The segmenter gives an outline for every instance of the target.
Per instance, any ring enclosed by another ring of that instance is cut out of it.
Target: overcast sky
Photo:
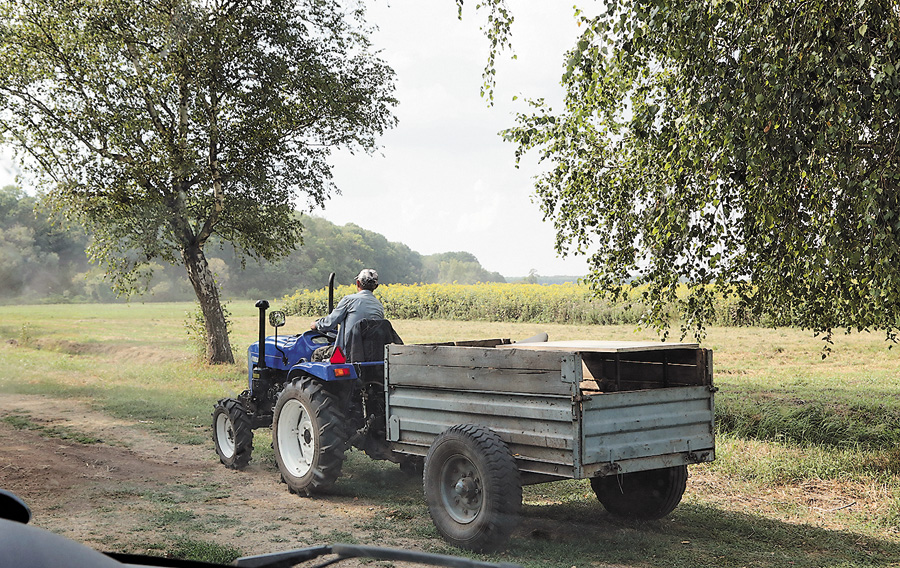
[[[574,45],[578,32],[571,0],[509,1],[515,20],[512,34],[516,61],[504,55],[499,63],[494,107],[488,107],[479,94],[489,46],[479,28],[487,15],[474,11],[474,2],[467,2],[462,21],[458,20],[455,3],[449,0],[381,0],[369,4],[369,20],[380,28],[372,39],[397,74],[398,127],[383,136],[383,152],[376,156],[341,156],[336,160],[335,179],[343,194],[332,198],[321,215],[338,224],[353,222],[426,254],[463,249],[476,255],[486,269],[508,276],[525,276],[533,268],[541,275],[584,275],[587,266],[583,257],[559,259],[554,250],[555,235],[552,225],[544,222],[538,205],[532,202],[536,158],[517,171],[514,160],[515,145],[501,141],[498,132],[513,125],[515,112],[527,110],[522,97],[545,97],[557,109],[562,98],[561,78],[565,51]]]
[[[505,54],[499,62],[494,106],[490,108],[480,96],[481,75],[487,58],[488,44],[479,28],[487,14],[474,11],[474,1],[467,2],[463,20],[459,21],[454,0],[376,0],[369,3],[369,21],[380,28],[371,39],[383,58],[396,70],[399,125],[382,137],[382,151],[375,156],[335,154],[335,182],[342,191],[316,213],[338,224],[355,223],[424,254],[451,251],[473,252],[485,268],[511,277],[527,275],[532,268],[539,274],[581,276],[587,271],[584,257],[561,259],[555,254],[553,225],[543,222],[538,205],[532,202],[534,176],[538,171],[534,159],[518,170],[514,167],[514,145],[502,141],[497,132],[514,124],[514,112],[526,110],[522,97],[544,97],[558,109],[563,90],[559,85],[565,51],[573,45],[578,32],[570,0],[508,0],[515,18],[512,36],[516,61]],[[0,163],[0,184],[12,183],[13,172],[6,153]]]

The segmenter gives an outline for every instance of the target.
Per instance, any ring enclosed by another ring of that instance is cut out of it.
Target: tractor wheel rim
[[[216,438],[220,449],[224,457],[228,458],[232,457],[235,453],[234,431],[232,423],[229,417],[225,413],[220,413],[217,418],[216,423]]]
[[[302,477],[308,473],[312,466],[315,453],[316,438],[311,417],[306,407],[296,400],[289,400],[282,408],[278,426],[279,444],[279,451],[284,465],[290,474],[296,477]]]
[[[444,462],[441,472],[440,495],[444,508],[453,520],[462,524],[472,523],[478,516],[483,506],[483,491],[481,478],[477,468],[469,459],[461,455],[456,455]]]

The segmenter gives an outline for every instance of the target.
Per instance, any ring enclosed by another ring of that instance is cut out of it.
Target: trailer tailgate
[[[712,390],[707,386],[695,386],[646,390],[595,395],[582,401],[581,454],[581,471],[576,471],[576,477],[592,477],[598,474],[623,473],[639,469],[651,469],[714,460],[714,412]]]

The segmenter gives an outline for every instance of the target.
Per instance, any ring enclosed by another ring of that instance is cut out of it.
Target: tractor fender
[[[302,362],[295,365],[290,369],[288,376],[289,381],[304,375],[311,376],[326,382],[355,380],[359,377],[353,364],[333,364],[326,361],[324,362]]]

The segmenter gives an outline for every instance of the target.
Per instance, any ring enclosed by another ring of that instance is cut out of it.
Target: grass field
[[[504,560],[531,566],[585,566],[610,564],[636,566],[900,566],[900,349],[889,349],[881,336],[862,333],[836,336],[829,356],[823,360],[821,340],[794,329],[710,328],[704,345],[714,350],[717,416],[720,426],[715,463],[691,468],[691,483],[682,504],[663,523],[621,523],[573,546],[536,538],[514,540]],[[248,300],[231,304],[236,365],[209,367],[196,362],[196,347],[188,340],[184,325],[194,308],[189,303],[33,306],[0,306],[0,396],[4,393],[38,393],[85,400],[109,415],[145,422],[147,427],[181,444],[209,445],[209,411],[214,400],[239,393],[247,382],[243,350],[256,338],[257,311]],[[655,333],[626,326],[571,326],[482,322],[394,320],[394,326],[407,343],[495,337],[523,338],[545,330],[552,339],[656,339]],[[407,517],[411,528],[406,537],[446,552],[460,552],[438,546],[420,495],[409,495],[410,487],[388,492],[373,481],[384,466],[353,454],[346,468],[363,473],[341,484],[340,492],[391,506]],[[531,486],[525,489],[525,515],[548,521],[590,519],[598,514],[598,505],[584,481]],[[258,434],[253,457],[275,469],[264,431]],[[307,328],[307,318],[289,318],[286,333]]]

